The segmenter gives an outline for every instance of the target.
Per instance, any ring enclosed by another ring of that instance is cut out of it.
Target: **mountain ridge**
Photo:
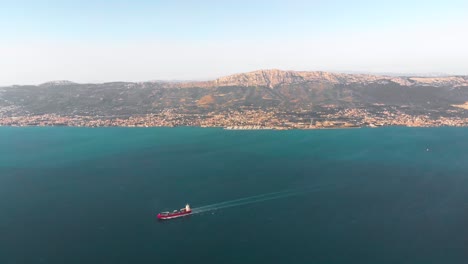
[[[361,83],[366,84],[378,81],[389,81],[410,86],[415,85],[441,85],[468,86],[468,75],[446,75],[440,76],[420,75],[400,76],[380,74],[360,73],[347,73],[323,71],[300,71],[273,69],[261,69],[258,70],[222,76],[218,78],[210,80],[195,81],[187,80],[158,80],[131,82],[129,81],[119,81],[92,83],[81,83],[65,80],[50,81],[37,85],[17,85],[3,86],[1,88],[17,86],[34,86],[88,84],[128,83],[131,84],[159,84],[166,87],[199,87],[246,86],[266,86],[271,88],[280,84],[287,84],[309,82],[350,83]]]
[[[405,85],[432,84],[443,85],[468,86],[468,80],[467,76],[446,76],[442,77],[410,76],[397,76],[376,75],[366,74],[355,74],[337,73],[322,71],[284,71],[275,69],[269,70],[261,70],[225,76],[214,80],[218,86],[267,86],[271,88],[280,84],[286,84],[306,82],[327,82],[335,84],[340,83],[363,83],[365,84],[373,82],[386,80]]]
[[[153,113],[168,109],[176,109],[185,113],[191,113],[207,111],[222,111],[245,108],[268,109],[273,108],[288,111],[309,111],[322,106],[333,106],[345,108],[361,107],[372,108],[374,104],[407,108],[413,111],[442,111],[448,114],[455,110],[462,111],[458,106],[463,105],[468,101],[468,76],[432,77],[399,77],[363,74],[334,73],[319,71],[284,71],[276,69],[269,69],[229,75],[208,81],[168,82],[160,81],[138,82],[112,82],[93,84],[82,84],[65,81],[51,82],[35,86],[29,85],[4,87],[0,88],[0,116],[14,116],[47,114],[70,115],[100,115],[104,116],[121,115],[128,116]]]

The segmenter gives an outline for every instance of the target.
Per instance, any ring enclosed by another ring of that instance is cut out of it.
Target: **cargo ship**
[[[162,212],[157,215],[157,218],[160,220],[165,220],[170,219],[177,218],[189,215],[193,212],[192,211],[188,203],[185,207],[179,210],[175,210],[172,212]]]

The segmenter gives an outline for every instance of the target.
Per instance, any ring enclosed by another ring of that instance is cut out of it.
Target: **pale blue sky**
[[[64,79],[80,82],[129,81],[141,81],[159,79],[207,79],[229,74],[265,68],[276,68],[290,70],[358,71],[375,72],[442,72],[468,75],[468,1],[455,0],[437,1],[432,0],[420,1],[350,1],[340,0],[318,1],[244,1],[118,1],[83,0],[79,1],[8,1],[0,0],[0,85],[39,83],[51,80]]]

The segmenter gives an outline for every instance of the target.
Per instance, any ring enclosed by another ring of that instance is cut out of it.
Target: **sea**
[[[445,263],[468,263],[468,128],[412,128],[398,127],[326,130],[246,131],[186,127],[168,128],[82,128],[60,127],[0,127],[0,264],[34,263],[61,264],[87,263],[322,263],[326,264]],[[157,221],[157,212],[183,208],[187,202],[194,210],[194,215],[167,221]]]

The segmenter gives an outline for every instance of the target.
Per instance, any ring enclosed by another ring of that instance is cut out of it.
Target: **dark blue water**
[[[241,263],[468,263],[468,128],[398,128],[304,131],[226,131],[219,129],[181,128],[159,128],[139,129],[117,128],[4,128],[0,129],[0,263]],[[158,222],[155,217],[157,212],[182,208],[188,201],[194,208],[211,205],[212,210],[169,222]],[[223,208],[219,203],[264,194],[273,199],[250,198]],[[288,195],[269,194],[286,190]]]

